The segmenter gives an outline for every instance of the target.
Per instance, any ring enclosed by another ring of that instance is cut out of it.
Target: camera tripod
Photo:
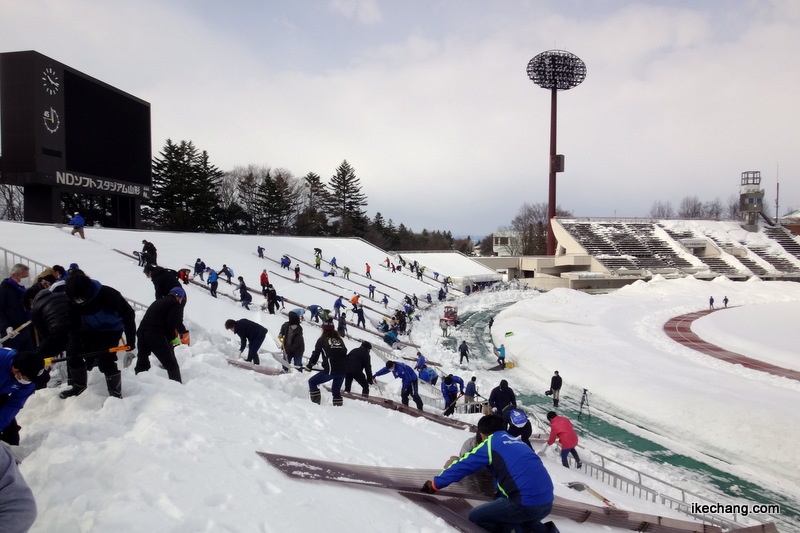
[[[580,403],[578,418],[579,418],[583,415],[584,407],[585,405],[587,416],[591,416],[590,410],[589,399],[589,390],[584,388]]]

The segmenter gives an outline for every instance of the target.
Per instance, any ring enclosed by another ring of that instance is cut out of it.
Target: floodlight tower
[[[551,114],[549,181],[548,212],[547,255],[555,255],[555,239],[551,220],[556,214],[556,172],[564,172],[564,156],[556,154],[557,90],[567,90],[577,86],[586,78],[586,67],[583,61],[572,53],[561,50],[550,50],[539,54],[530,60],[527,66],[527,73],[529,78],[540,87],[551,90]]]

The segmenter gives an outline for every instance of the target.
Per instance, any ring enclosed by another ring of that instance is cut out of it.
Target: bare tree
[[[511,255],[540,255],[545,254],[547,249],[548,207],[546,201],[534,204],[524,203],[511,223],[510,231],[516,236],[509,239],[509,251]],[[571,216],[571,213],[556,206],[556,216]]]
[[[704,215],[704,206],[702,201],[696,196],[686,196],[681,201],[677,213],[679,218],[690,219],[702,218]]]
[[[18,221],[22,221],[24,216],[24,198],[23,187],[5,184],[0,184],[0,219]]]
[[[742,215],[740,207],[740,199],[738,195],[731,195],[728,200],[725,210],[726,217],[732,219],[741,219]]]
[[[247,219],[247,224],[246,233],[252,234],[256,233],[260,223],[261,214],[258,208],[258,191],[263,182],[270,177],[271,171],[270,167],[255,165],[251,165],[245,166],[238,166],[228,173],[233,185],[234,201],[239,204],[244,212]]]
[[[657,201],[653,203],[650,212],[650,217],[658,219],[673,218],[675,214],[672,204],[668,201]]]
[[[704,215],[707,218],[721,218],[724,210],[721,200],[717,199],[705,203],[703,207]]]
[[[229,171],[224,173],[220,180],[218,189],[217,189],[220,206],[229,206],[237,201],[237,187],[239,178],[234,168],[234,171]]]

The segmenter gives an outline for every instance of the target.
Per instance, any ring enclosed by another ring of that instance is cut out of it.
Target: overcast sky
[[[388,0],[272,0],[231,2],[176,0],[0,0],[1,51],[35,50],[151,103],[154,156],[168,139],[193,141],[222,171],[249,164],[288,169],[298,177],[314,171],[327,181],[344,159],[353,166],[369,201],[368,210],[416,230],[449,230],[458,235],[482,236],[508,224],[524,202],[547,202],[550,94],[527,79],[526,66],[531,57],[550,49],[570,50],[587,64],[587,78],[579,87],[558,94],[558,152],[566,155],[566,171],[559,175],[558,204],[578,216],[647,216],[654,201],[670,201],[676,208],[685,195],[725,202],[738,192],[741,171],[760,170],[772,212],[779,181],[781,214],[800,203],[800,104],[798,98],[800,83],[800,3],[794,0],[629,2],[597,0],[570,1]]]

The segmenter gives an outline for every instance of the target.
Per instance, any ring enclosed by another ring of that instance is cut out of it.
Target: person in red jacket
[[[557,438],[561,445],[561,455],[562,465],[569,468],[567,457],[570,453],[575,460],[577,469],[582,468],[582,462],[575,448],[578,443],[578,437],[569,419],[565,417],[557,415],[554,411],[547,412],[547,418],[551,426],[550,436],[542,453],[546,450],[547,446],[554,444]]]
[[[266,269],[263,269],[263,270],[260,276],[260,284],[262,289],[262,293],[266,298],[267,294],[267,289],[269,284],[269,279],[268,274]]]

